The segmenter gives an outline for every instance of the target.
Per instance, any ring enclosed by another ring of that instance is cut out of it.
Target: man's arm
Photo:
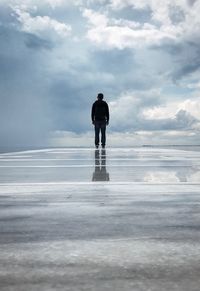
[[[91,115],[92,123],[94,123],[95,109],[95,104],[93,104],[91,112]]]
[[[109,108],[107,102],[106,104],[106,119],[108,125],[109,123]]]

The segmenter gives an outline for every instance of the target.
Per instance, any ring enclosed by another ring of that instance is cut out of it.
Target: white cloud
[[[87,35],[90,40],[95,43],[104,46],[111,48],[115,48],[115,47],[120,49],[136,47],[144,45],[151,45],[160,44],[163,39],[167,40],[169,38],[175,38],[167,32],[159,32],[154,26],[148,27],[144,25],[142,30],[135,30],[127,26],[124,27],[118,26],[97,27],[89,30]]]
[[[196,98],[194,99],[188,99],[184,101],[168,102],[165,106],[155,107],[149,109],[145,109],[143,112],[143,116],[147,119],[152,120],[158,120],[170,118],[175,118],[175,115],[182,110],[187,112],[197,119],[200,120],[200,98]]]
[[[164,13],[164,11],[167,11],[169,10],[170,6],[179,7],[183,9],[184,11],[188,9],[189,7],[188,1],[186,0],[167,0],[169,1],[163,0],[110,0],[110,4],[113,9],[121,9],[127,7],[131,7],[135,9],[142,10],[148,8],[149,8],[153,11],[160,11],[161,15],[162,14],[169,14],[166,12]],[[163,13],[161,13],[162,12],[163,10]]]
[[[17,15],[18,19],[22,26],[22,30],[28,32],[33,33],[40,36],[45,34],[54,33],[61,37],[65,37],[69,35],[71,32],[71,26],[64,23],[58,22],[57,20],[53,19],[48,16],[38,16],[32,17],[29,12],[26,11],[16,7],[15,12]]]
[[[0,0],[0,3],[12,5],[10,6],[16,6],[16,5],[22,8],[25,8],[30,10],[34,7],[40,8],[41,7],[49,6],[53,9],[60,6],[78,5],[78,4],[82,3],[82,0],[45,0],[39,1],[41,0]]]
[[[117,99],[116,100],[116,101],[109,102],[110,112],[110,113],[112,117],[112,125],[115,127],[122,127],[122,126],[126,127],[126,126],[130,127],[133,123],[137,116],[137,110],[140,104],[140,100],[135,94],[127,93],[128,94],[124,94]]]
[[[114,9],[115,9],[119,10],[124,8],[125,7],[129,6],[137,8],[136,7],[139,9],[142,9],[146,7],[148,5],[144,2],[146,1],[141,1],[135,0],[137,1],[131,0],[111,0],[110,2],[110,6]]]
[[[135,128],[138,126],[138,122],[142,117],[143,119],[142,113],[143,107],[145,103],[145,100],[149,100],[147,101],[153,100],[154,103],[157,98],[159,101],[160,95],[160,91],[155,89],[147,91],[139,91],[125,92],[113,101],[109,102],[109,105],[112,118],[112,126],[115,128],[121,128],[119,129],[128,128]]]
[[[138,136],[140,137],[151,138],[154,131],[162,131],[162,138],[171,138],[171,136],[179,136],[180,138],[196,136],[199,130],[200,110],[200,102],[199,98],[191,99],[187,99],[183,101],[169,102],[164,106],[157,106],[151,107],[151,104],[156,104],[156,102],[162,102],[162,95],[159,90],[149,90],[151,91],[132,92],[128,92],[121,95],[113,101],[109,102],[111,117],[111,129],[121,131],[127,130],[130,131],[136,130]],[[165,101],[169,96],[165,96]],[[169,133],[169,135],[165,134]]]
[[[161,0],[112,0],[110,7],[119,10],[130,5],[134,9],[150,9],[151,13],[151,20],[147,23],[139,23],[132,21],[125,21],[122,19],[116,19],[109,17],[108,8],[104,14],[88,9],[83,10],[83,16],[87,18],[90,25],[87,35],[88,39],[98,45],[110,48],[119,48],[119,49],[142,46],[159,45],[167,42],[178,43],[182,40],[189,40],[195,36],[198,36],[200,32],[200,22],[199,18],[200,8],[200,2],[196,1],[192,8],[186,0],[169,0],[171,1]],[[195,41],[199,42],[198,37]]]
[[[181,137],[183,138],[196,136],[197,133],[195,131],[181,130],[182,131],[176,130],[172,130],[164,132],[163,133],[163,138],[164,136],[168,138],[175,137]]]
[[[83,16],[87,18],[88,18],[89,21],[92,25],[100,27],[104,27],[107,26],[108,22],[108,18],[105,16],[107,15],[101,14],[90,9],[84,9],[83,12]]]
[[[102,14],[86,8],[83,12],[83,16],[87,18],[90,25],[87,35],[88,39],[97,44],[111,48],[117,48],[121,49],[129,47],[135,47],[143,45],[148,45],[159,44],[163,41],[172,40],[176,39],[177,33],[175,30],[167,28],[159,29],[156,26],[149,23],[140,24],[140,23],[132,21],[126,21],[122,19],[115,19],[107,17],[105,14]]]
[[[48,5],[49,3],[51,7],[54,8],[58,6],[60,6],[66,1],[62,0],[45,0],[44,2],[48,3]]]

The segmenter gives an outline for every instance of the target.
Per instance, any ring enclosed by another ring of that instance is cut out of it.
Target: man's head
[[[97,98],[99,100],[103,100],[104,95],[102,94],[104,93],[98,93]]]

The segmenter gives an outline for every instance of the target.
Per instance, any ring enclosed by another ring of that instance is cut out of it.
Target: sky
[[[101,91],[110,108],[110,124],[107,130],[107,144],[111,146],[130,146],[148,144],[160,145],[185,144],[195,145],[200,144],[200,28],[200,0],[64,0],[0,0],[0,146],[6,147],[15,146],[93,146],[93,128],[90,115],[92,104]]]

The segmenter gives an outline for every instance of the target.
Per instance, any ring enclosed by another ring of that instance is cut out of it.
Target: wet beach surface
[[[200,152],[195,149],[151,148],[112,148],[96,150],[89,148],[68,148],[48,149],[0,154],[0,289],[4,291],[51,290],[126,290],[173,290],[188,291],[199,290],[200,280]]]

